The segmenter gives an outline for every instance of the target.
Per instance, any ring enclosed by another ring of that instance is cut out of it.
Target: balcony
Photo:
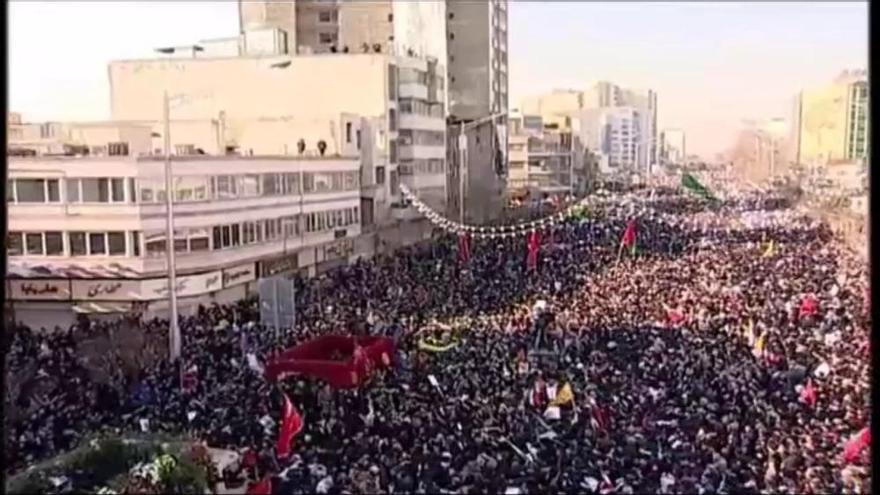
[[[399,159],[402,160],[425,159],[446,159],[446,150],[445,146],[411,145],[401,145],[399,148]]]
[[[411,98],[423,100],[426,100],[428,96],[428,88],[424,85],[420,83],[401,83],[399,87],[399,98]]]
[[[441,131],[445,131],[446,127],[446,123],[444,118],[431,117],[422,115],[405,113],[399,115],[399,128],[404,129],[424,130]]]

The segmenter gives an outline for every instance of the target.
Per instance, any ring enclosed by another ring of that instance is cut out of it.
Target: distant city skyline
[[[510,2],[509,21],[510,108],[517,108],[523,97],[557,88],[585,88],[597,80],[608,80],[625,87],[655,90],[658,94],[659,128],[681,128],[688,137],[688,152],[710,157],[731,147],[744,120],[789,117],[792,98],[802,89],[825,83],[845,69],[862,69],[868,65],[868,2],[780,3],[674,3]],[[112,60],[146,56],[156,47],[189,44],[204,39],[235,35],[238,25],[236,2],[35,2],[11,1],[9,5],[9,107],[28,120],[102,120],[110,118],[107,63]]]

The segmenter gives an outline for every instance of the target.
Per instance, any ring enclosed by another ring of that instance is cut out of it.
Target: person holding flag
[[[634,219],[630,219],[627,223],[626,228],[621,238],[617,259],[619,263],[622,256],[624,248],[628,248],[633,256],[636,254],[636,223]]]
[[[283,405],[281,419],[281,424],[276,444],[276,451],[278,459],[285,459],[289,457],[292,445],[291,444],[294,437],[301,432],[304,424],[303,419],[299,412],[286,394],[282,392],[283,400]]]

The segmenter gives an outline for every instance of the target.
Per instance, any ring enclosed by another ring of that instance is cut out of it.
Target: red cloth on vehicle
[[[382,367],[390,367],[396,354],[393,340],[386,337],[361,337],[337,335],[329,335],[315,338],[286,350],[266,364],[266,377],[271,380],[276,380],[281,374],[292,373],[301,374],[324,380],[332,386],[338,388],[349,388],[359,386],[371,374],[372,370]],[[356,359],[355,352],[359,346],[361,350]],[[342,356],[342,359],[334,359],[334,355]]]

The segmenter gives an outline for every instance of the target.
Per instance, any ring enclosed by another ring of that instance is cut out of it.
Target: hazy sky
[[[659,126],[684,128],[690,152],[710,154],[728,147],[743,119],[789,116],[793,96],[802,88],[827,82],[845,68],[866,68],[868,48],[868,2],[629,3],[559,2],[509,2],[509,51],[511,106],[516,107],[523,96],[557,88],[582,88],[597,80],[608,80],[627,87],[655,89],[658,93]],[[106,65],[109,60],[150,55],[154,47],[191,43],[203,39],[234,35],[238,28],[236,2],[134,2],[12,1],[9,5],[9,96],[11,109],[21,112],[28,121],[109,119],[109,88]]]

